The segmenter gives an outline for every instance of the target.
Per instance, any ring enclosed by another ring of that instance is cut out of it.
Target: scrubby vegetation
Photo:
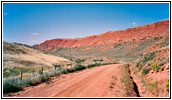
[[[135,64],[134,65],[136,68],[137,66],[140,71],[144,65],[145,67],[145,63],[146,65],[148,61],[152,61],[155,57],[156,56],[154,50],[153,52],[145,53],[144,54],[140,56],[141,57],[137,59]]]
[[[169,44],[169,37],[165,37],[164,39],[165,40],[159,43],[159,44],[164,47],[168,46]]]
[[[97,63],[93,64],[89,64],[87,67],[89,68],[97,66],[100,66],[102,64],[100,63]]]
[[[119,64],[116,62],[112,63],[108,62],[109,63],[96,63],[87,65],[88,68],[90,68],[103,65],[115,64]]]
[[[159,40],[161,38],[157,37],[154,37],[154,40]]]
[[[153,69],[151,70],[158,71],[158,63],[156,62],[154,63],[153,63],[151,67]]]
[[[158,74],[159,71],[164,71],[165,66],[163,66],[169,62],[169,58],[170,57],[166,56],[168,52],[165,51],[167,51],[169,47],[167,46],[165,47],[161,47],[163,48],[158,49],[145,53],[141,55],[140,56],[137,60],[132,63],[132,69],[134,72],[137,78],[139,78],[143,84],[145,88],[145,91],[149,94],[154,96],[158,96],[161,94],[159,94],[162,89],[164,92],[164,88],[168,91],[168,86],[167,84],[167,89],[166,89],[166,85],[163,87],[159,86],[159,81],[157,81],[156,77],[152,76],[150,77],[152,78],[150,78],[146,76],[145,75],[149,73],[150,70],[152,72],[149,74],[156,74],[154,75]],[[163,56],[161,53],[163,52],[166,52]],[[168,81],[165,83],[168,84]],[[156,37],[155,40],[157,40]],[[162,80],[164,80],[163,78]]]
[[[169,79],[168,77],[166,84],[165,83],[165,88],[169,93]]]
[[[150,73],[148,72],[152,69],[148,68],[144,68],[146,69],[143,69],[142,74],[145,75],[148,73]]]
[[[14,92],[19,91],[23,89],[20,83],[20,79],[18,78],[9,78],[3,81],[3,93],[12,92]]]
[[[160,66],[159,67],[159,68],[162,72],[164,69],[164,67]]]
[[[111,84],[109,87],[110,88],[114,88]]]
[[[56,70],[57,71],[50,71],[41,73],[37,72],[38,73],[33,73],[31,76],[26,78],[22,80],[18,77],[6,78],[3,82],[3,93],[14,92],[19,91],[23,89],[23,87],[28,86],[30,86],[38,84],[42,82],[44,82],[50,79],[49,78],[49,77],[56,76],[60,74],[60,72]]]
[[[146,87],[146,88],[148,91],[156,96],[160,95],[159,94],[159,92],[158,81],[154,80],[150,82],[144,80],[144,84]]]
[[[3,77],[17,76],[21,73],[20,72],[26,73],[27,72],[35,72],[35,70],[30,68],[24,67],[20,67],[14,66],[16,67],[12,67],[4,68],[3,71]]]
[[[82,65],[78,64],[74,67],[70,68],[66,68],[61,71],[62,74],[65,74],[73,72],[82,70],[86,69],[86,67]]]
[[[102,59],[95,59],[92,61],[96,62],[100,62],[104,60]]]
[[[16,77],[9,78],[11,77],[8,77],[13,75],[15,74],[7,73],[7,69],[5,69],[4,73],[4,77],[7,76],[7,77],[3,82],[3,91],[4,93],[11,92],[19,91],[23,89],[23,87],[28,86],[30,86],[38,84],[42,82],[44,82],[48,81],[50,77],[57,76],[61,74],[65,74],[74,72],[86,69],[87,68],[83,65],[80,64],[85,61],[83,60],[77,60],[77,62],[75,66],[70,68],[66,68],[62,67],[58,64],[55,64],[54,67],[56,67],[56,70],[48,70],[48,72],[43,72],[40,70],[39,70],[36,72],[30,69],[17,67],[14,67],[13,73],[15,73]],[[18,75],[20,74],[20,71],[27,72],[32,72],[32,75],[28,77],[21,80]],[[95,64],[89,66],[91,67],[98,66],[102,65],[113,64],[111,63],[104,63],[100,64]],[[17,71],[17,72],[14,71],[18,70]]]
[[[48,72],[43,72],[40,70],[36,72],[33,72],[31,76],[28,77],[21,80],[19,77],[18,75],[17,77],[18,73],[17,75],[16,73],[16,77],[11,77],[4,79],[3,84],[3,92],[5,93],[10,92],[14,92],[19,91],[23,89],[23,87],[28,86],[30,86],[38,84],[42,82],[44,82],[48,81],[50,77],[57,76],[61,74],[65,74],[73,72],[82,70],[86,68],[85,66],[78,64],[73,67],[69,68],[63,68],[62,70],[61,66],[57,65],[53,65],[56,67],[61,67],[55,70],[48,70]],[[23,70],[26,72],[27,72],[27,70]],[[19,71],[21,71],[20,69]]]
[[[122,45],[123,44],[117,43],[119,44],[115,44],[114,47],[115,48],[116,48]]]
[[[158,81],[154,81],[150,83],[149,84],[149,90],[155,94],[157,97],[158,95],[159,89],[158,85]]]
[[[115,61],[133,61],[137,59],[140,55],[144,53],[144,50],[150,46],[151,45],[156,43],[160,44],[159,43],[163,42],[165,43],[163,46],[163,47],[168,45],[168,37],[161,37],[163,38],[155,37],[157,38],[144,39],[146,40],[138,41],[139,42],[128,41],[119,43],[111,44],[102,45],[100,46],[96,45],[92,47],[87,46],[83,47],[79,47],[63,48],[57,48],[51,51],[49,51],[50,53],[58,55],[62,57],[64,57],[71,60],[82,59],[86,60],[85,61],[84,63],[88,63],[89,61],[89,64],[93,63],[97,60],[94,59],[98,59],[102,60],[98,62],[105,62],[105,60],[99,57],[107,57],[111,59],[115,58]],[[149,58],[148,56],[145,60],[149,60]],[[154,57],[153,54],[152,57]],[[151,57],[151,55],[149,56]],[[162,42],[159,42],[160,41]],[[153,58],[150,58],[151,59]]]
[[[77,58],[76,63],[80,64],[86,61],[85,60],[85,59],[78,59]]]

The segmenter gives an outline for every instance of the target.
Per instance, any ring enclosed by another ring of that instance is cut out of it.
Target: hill
[[[9,43],[4,41],[3,44],[3,66],[4,68],[8,67],[12,67],[16,66],[21,67],[39,67],[46,66],[44,67],[51,66],[54,64],[66,62],[70,62],[68,60],[61,57],[54,56],[45,52],[43,52],[30,46],[16,43]]]
[[[169,20],[163,20],[158,22],[157,22],[146,25],[140,26],[135,27],[122,30],[116,31],[111,31],[101,34],[97,35],[89,36],[83,38],[65,39],[58,39],[48,40],[44,42],[39,45],[38,44],[38,48],[42,49],[43,50],[50,50],[59,47],[80,47],[96,45],[100,45],[116,43],[130,41],[138,41],[148,39],[152,37],[155,37],[168,36],[169,32]]]
[[[44,42],[37,46],[39,49],[47,51],[52,54],[60,56],[68,59],[71,60],[81,59],[85,59],[85,63],[86,65],[90,64],[95,63],[95,60],[100,60],[98,61],[102,63],[105,62],[124,62],[133,61],[137,59],[140,55],[148,51],[150,51],[154,49],[158,49],[169,45],[169,20],[164,20],[158,22],[152,23],[147,25],[139,26],[132,28],[127,29],[118,31],[110,31],[103,34],[96,35],[83,38],[75,39],[58,39],[48,40]]]

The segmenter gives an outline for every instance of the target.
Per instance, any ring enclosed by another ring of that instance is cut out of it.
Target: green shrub
[[[142,74],[145,75],[148,73],[150,73],[148,72],[152,69],[148,68],[144,68],[146,69],[143,69]]]
[[[42,74],[44,73],[40,70],[38,70],[39,75],[40,74]]]
[[[110,88],[114,88],[111,84],[109,87]]]
[[[3,81],[3,93],[11,92],[15,92],[19,91],[23,89],[21,85],[20,84],[20,79],[18,78],[9,78]]]
[[[69,69],[65,68],[67,69],[64,69],[60,72],[63,74],[67,74],[69,71]]]
[[[59,71],[57,70],[53,72],[48,74],[51,78],[53,76],[57,76],[60,75],[60,69]],[[52,76],[50,76],[50,75],[51,75]]]
[[[40,74],[40,72],[34,73],[29,77],[26,78],[21,81],[20,78],[6,78],[3,82],[3,92],[6,93],[11,92],[15,92],[19,91],[23,89],[23,87],[28,86],[30,86],[38,84],[42,82],[45,82],[49,80],[49,77],[56,76],[60,74],[60,71],[55,70],[57,71],[50,70],[52,71],[45,72]]]
[[[78,64],[74,67],[70,68],[66,68],[61,71],[62,74],[72,73],[73,72],[82,70],[86,68],[85,66]]]
[[[116,62],[112,63],[96,63],[87,65],[88,68],[90,68],[103,65],[114,64],[119,64]]]
[[[162,72],[164,69],[164,67],[160,66],[159,68]]]
[[[81,63],[85,62],[85,59],[77,59],[76,62],[77,64],[81,64]]]
[[[33,85],[36,84],[36,82],[33,80],[33,78],[29,77],[23,80],[22,80],[22,84],[23,86],[31,86]],[[37,83],[38,83],[38,82]]]
[[[165,88],[169,93],[169,79],[168,77],[166,84],[165,83]]]
[[[76,70],[76,68],[72,67],[74,68],[69,68],[68,71],[71,72],[75,72]]]
[[[97,66],[98,66],[102,65],[100,63],[97,63],[93,64],[89,64],[87,67],[89,68]]]
[[[82,70],[86,68],[85,66],[78,64],[74,67],[76,71]]]
[[[158,71],[158,63],[156,61],[153,65],[152,63],[151,69],[152,67],[152,70]]]
[[[120,42],[119,44],[115,44],[114,47],[114,48],[118,47],[122,45]]]
[[[149,53],[144,55],[144,62],[146,62],[154,59],[155,55],[155,52],[151,52]]]
[[[153,82],[149,84],[151,85],[149,86],[153,87],[157,87],[158,82],[156,81]]]
[[[48,80],[49,78],[48,73],[45,72],[44,74],[40,76],[40,82],[44,82]]]
[[[159,43],[160,45],[164,47],[169,45],[168,42],[163,42]]]
[[[27,78],[22,80],[22,85],[25,86],[30,86],[38,84],[42,82],[44,82],[48,80],[50,76],[48,72],[44,72],[43,74],[36,73],[31,76]]]
[[[154,40],[159,40],[159,37],[154,37]]]
[[[145,81],[145,84],[148,90],[157,97],[159,94],[160,87],[159,89],[158,85],[158,81],[154,80],[153,82],[149,82]]]
[[[156,56],[154,51],[152,52],[142,54],[141,58],[140,56],[139,59],[137,59],[135,66],[139,68],[139,72],[141,70],[144,65],[148,63],[148,61],[152,61],[155,57]]]
[[[95,61],[93,62],[103,61],[103,59],[96,59],[92,61]]]
[[[151,66],[152,70],[158,71],[158,63],[156,61],[153,65],[152,63],[152,68]]]
[[[169,62],[169,57],[164,57],[163,60],[158,63],[158,66],[162,66],[167,62]]]
[[[61,65],[57,64],[53,64],[54,67],[61,69]]]

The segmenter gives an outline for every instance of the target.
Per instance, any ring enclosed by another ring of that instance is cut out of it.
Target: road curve
[[[43,83],[36,86],[33,86],[24,88],[24,90],[14,94],[13,96],[20,97],[115,97],[122,96],[123,91],[122,86],[120,82],[120,74],[121,70],[120,65],[123,65],[121,64],[113,64],[111,65],[106,65],[92,68],[77,72],[64,75],[65,74],[58,76],[60,77],[54,77],[51,79],[51,83],[47,84],[48,83]],[[110,88],[111,83],[113,86],[113,89],[112,87]]]

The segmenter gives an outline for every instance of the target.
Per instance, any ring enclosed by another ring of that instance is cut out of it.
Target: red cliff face
[[[58,39],[48,40],[44,42],[37,46],[39,48],[43,50],[50,50],[57,47],[77,47],[86,46],[99,45],[113,43],[117,43],[127,41],[139,41],[153,37],[169,36],[169,20],[164,20],[162,21],[161,21],[153,23],[147,25],[139,26],[122,30],[116,31],[111,31],[101,34],[97,35],[89,36],[83,38],[67,39]]]

